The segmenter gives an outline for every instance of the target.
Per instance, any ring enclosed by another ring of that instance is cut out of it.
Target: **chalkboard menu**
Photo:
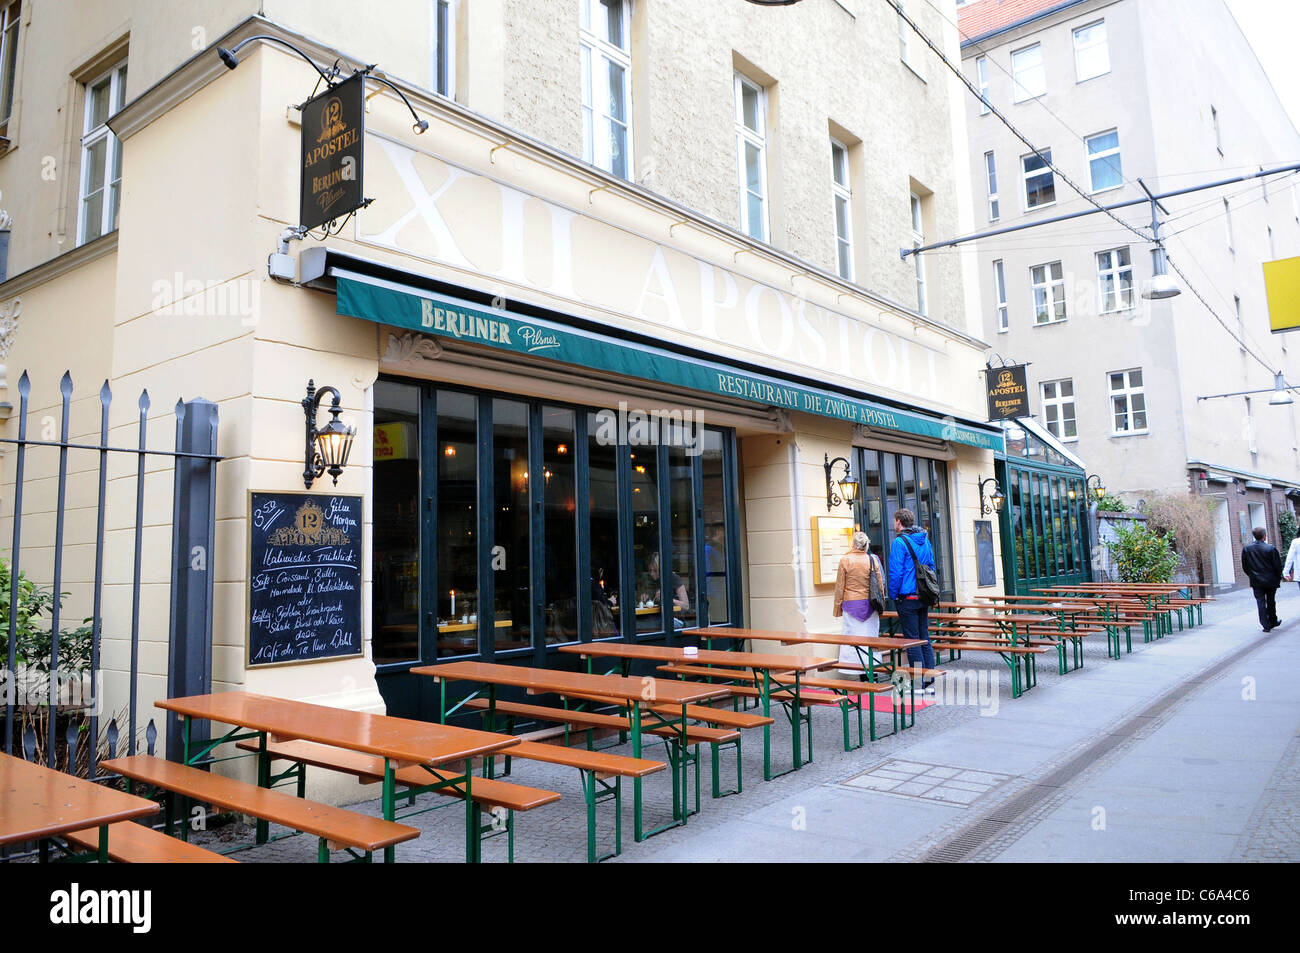
[[[250,532],[248,666],[254,666],[362,655],[361,562],[362,526],[362,497],[289,492],[267,493],[250,493]]]

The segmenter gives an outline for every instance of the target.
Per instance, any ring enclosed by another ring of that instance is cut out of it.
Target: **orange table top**
[[[838,665],[838,659],[804,657],[791,655],[702,650],[688,656],[681,647],[638,645],[613,642],[599,642],[561,646],[558,651],[582,656],[613,657],[674,662],[697,662],[703,664],[804,672]]]
[[[716,626],[683,630],[682,634],[708,638],[728,638],[741,640],[774,641],[784,644],[804,644],[843,645],[891,651],[924,645],[923,641],[886,637],[856,636],[832,633],[809,633]],[[733,656],[737,653],[726,653]]]
[[[394,759],[402,763],[436,765],[493,752],[517,744],[519,739],[499,734],[439,724],[323,706],[299,701],[236,691],[159,701],[157,707],[184,715],[271,733],[279,740],[305,740]]]
[[[470,681],[524,688],[539,694],[577,692],[624,700],[639,701],[645,697],[647,679],[550,670],[472,661],[461,661],[413,668],[410,673],[451,681]],[[661,704],[686,704],[727,696],[728,690],[716,686],[669,679],[650,679],[654,684],[653,700]]]
[[[0,753],[0,844],[33,840],[154,814],[160,810],[160,805],[150,800],[113,789],[8,755]]]

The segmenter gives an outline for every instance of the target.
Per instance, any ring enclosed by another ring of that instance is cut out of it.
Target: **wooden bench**
[[[802,676],[799,681],[800,687],[832,691],[834,696],[799,694],[799,707],[810,709],[817,706],[838,707],[842,716],[843,740],[846,751],[855,750],[863,745],[862,708],[862,696],[895,692],[895,686],[889,682],[866,682],[824,678],[816,676]],[[725,678],[748,684],[733,684],[728,686],[734,696],[761,699],[763,692],[758,686],[758,677],[751,670],[739,668],[731,669],[671,663],[657,667],[659,671],[684,677]],[[795,701],[794,691],[786,688],[777,688],[769,691],[769,699],[779,702],[789,708]],[[873,741],[877,740],[874,705],[868,705],[869,738]],[[858,724],[857,743],[851,741],[849,710],[856,711]],[[808,716],[808,748],[810,759],[812,750],[811,720]],[[898,730],[898,712],[894,711],[894,728]],[[787,673],[772,672],[773,679],[779,678]],[[797,720],[792,718],[792,726]]]
[[[983,640],[975,637],[965,638],[958,635],[937,635],[930,638],[936,653],[944,649],[949,650],[951,660],[962,652],[968,651],[997,653],[1008,667],[1012,680],[1012,697],[1017,698],[1026,690],[1036,685],[1036,656],[1049,650],[1045,645],[1011,645],[1009,641]],[[1025,679],[1022,685],[1018,664],[1023,660],[1025,664]]]
[[[514,860],[514,812],[527,812],[558,801],[562,795],[555,792],[487,778],[474,778],[471,787],[473,800],[482,812],[489,814],[491,819],[479,825],[479,855],[483,838],[507,833],[508,863]],[[268,742],[267,751],[273,760],[288,760],[300,765],[310,765],[354,776],[363,784],[381,783],[384,775],[384,758],[308,741]],[[460,776],[460,772],[452,770],[427,769],[416,764],[395,770],[395,781],[409,789],[402,794],[412,804],[416,795],[426,790],[464,801],[464,790],[457,785],[444,783]],[[236,747],[255,752],[259,750],[256,740],[237,741]],[[300,772],[298,776],[300,797],[306,773]],[[421,812],[408,812],[404,817]],[[429,788],[430,784],[441,784],[437,787]]]
[[[101,762],[103,771],[122,775],[129,780],[176,793],[188,798],[285,826],[318,837],[318,862],[328,863],[331,850],[345,850],[355,859],[369,862],[373,852],[418,837],[420,832],[415,828],[336,807],[310,801],[149,755],[136,755]],[[363,851],[363,857],[357,857],[353,850]],[[188,828],[182,826],[183,838]]]
[[[643,732],[664,738],[669,759],[672,764],[674,788],[678,787],[677,757],[682,758],[687,766],[695,766],[696,813],[700,808],[700,786],[698,744],[709,743],[713,756],[713,796],[717,798],[741,791],[742,781],[740,733],[737,729],[690,725],[685,727],[686,749],[678,753],[675,748],[681,737],[675,727],[664,725],[651,727],[643,723]],[[627,733],[632,726],[630,717],[578,710],[497,700],[495,704],[495,713],[507,716],[507,730],[513,734],[516,718],[523,717],[566,726],[565,739],[567,748],[570,726],[586,729],[588,750],[594,750],[594,728],[607,728]],[[737,759],[737,788],[733,791],[722,791],[720,787],[720,749],[731,746],[735,748]],[[488,710],[491,704],[488,699],[479,697],[466,700],[464,707],[479,710]],[[680,706],[653,706],[670,715],[680,716]],[[618,705],[617,700],[602,696],[595,696],[597,704]],[[582,693],[566,692],[566,696],[586,698]]]
[[[112,861],[120,863],[236,863],[233,859],[132,821],[125,821],[109,825],[108,855]],[[71,843],[91,851],[98,851],[98,828],[89,830],[70,832],[63,836]]]

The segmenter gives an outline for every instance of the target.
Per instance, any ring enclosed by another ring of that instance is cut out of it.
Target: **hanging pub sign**
[[[988,415],[990,421],[1004,420],[1030,416],[1026,378],[1026,365],[1010,365],[996,368],[986,368]]]
[[[364,74],[358,72],[307,102],[302,108],[301,187],[299,225],[305,229],[311,229],[355,210],[364,204],[362,188],[362,166],[364,135]]]

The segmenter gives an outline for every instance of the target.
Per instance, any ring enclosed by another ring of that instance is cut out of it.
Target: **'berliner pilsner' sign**
[[[986,369],[988,412],[989,420],[993,421],[1031,416],[1028,403],[1025,364]]]
[[[353,211],[362,205],[362,158],[364,135],[364,75],[357,73],[305,103],[302,109],[302,129],[300,212],[300,226],[310,229]]]

